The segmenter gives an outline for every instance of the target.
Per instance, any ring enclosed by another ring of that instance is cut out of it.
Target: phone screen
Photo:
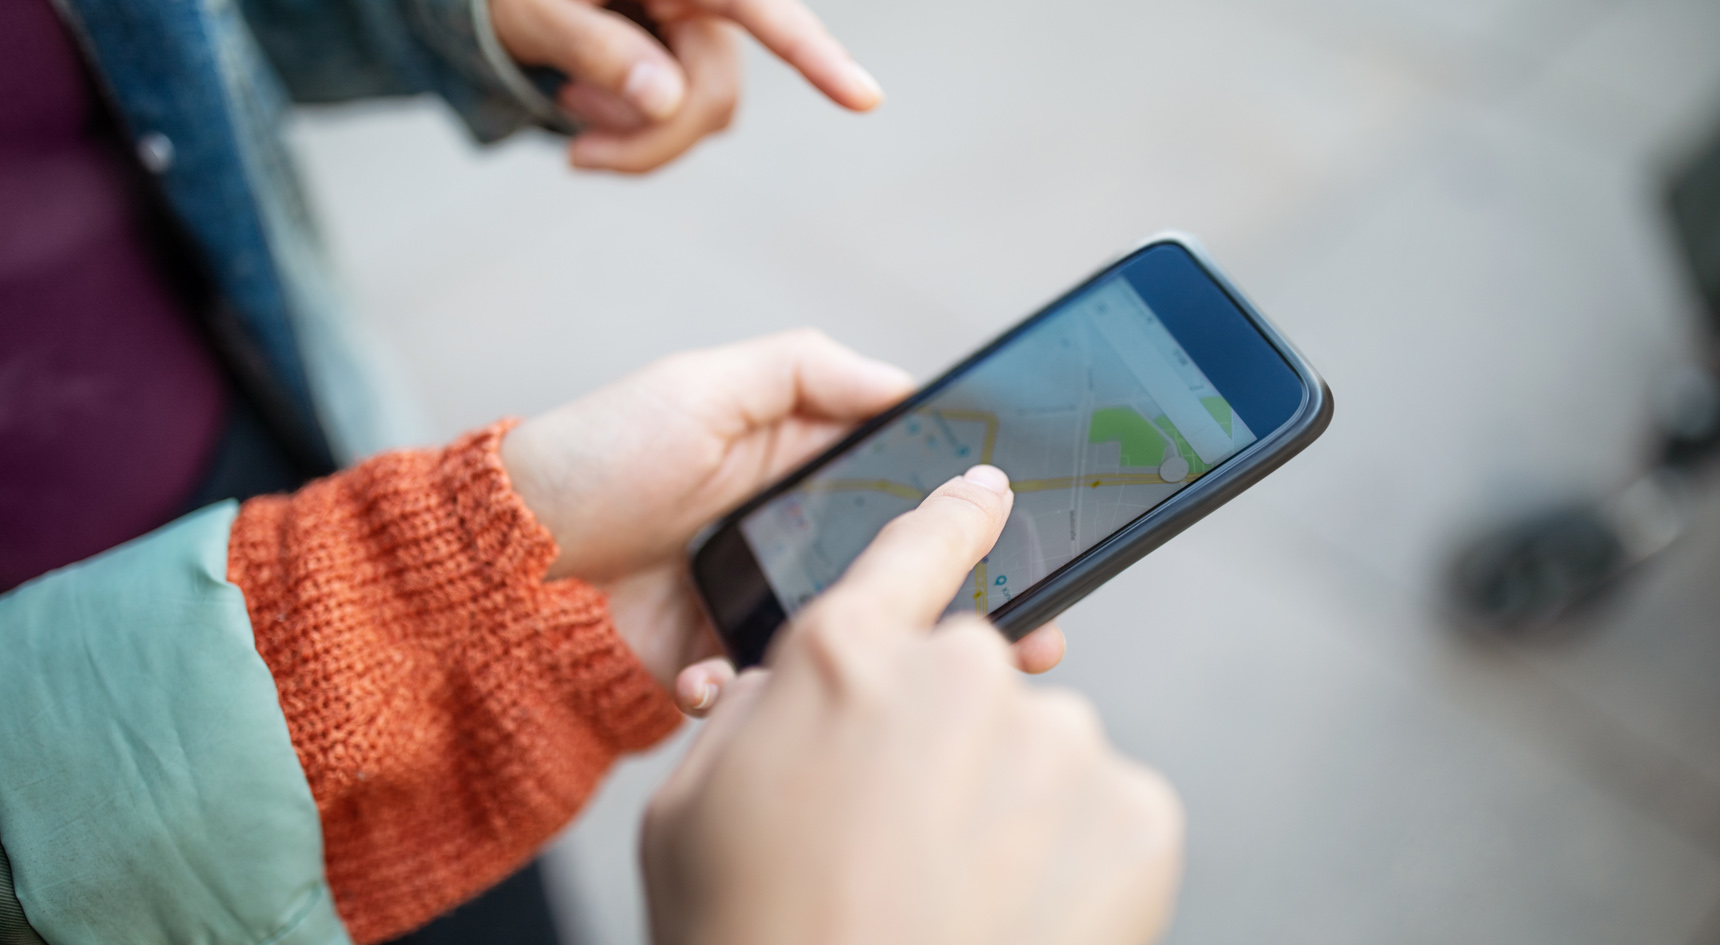
[[[739,527],[775,596],[790,617],[837,579],[890,519],[915,507],[930,491],[979,462],[997,466],[1009,474],[1016,504],[995,549],[976,567],[948,609],[988,614],[1178,492],[1257,439],[1252,430],[1120,271],[1070,299],[955,377],[935,394],[742,519]]]

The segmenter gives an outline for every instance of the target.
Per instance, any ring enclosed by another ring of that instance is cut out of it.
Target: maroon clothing
[[[78,50],[47,0],[3,0],[0,4],[0,591],[54,567],[78,560],[157,527],[176,515],[201,478],[221,432],[228,391],[221,368],[186,312],[186,304],[157,262],[127,155],[118,149]]]

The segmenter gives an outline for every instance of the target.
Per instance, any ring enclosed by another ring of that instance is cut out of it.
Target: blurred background
[[[438,435],[549,408],[669,351],[809,324],[927,378],[1142,236],[1171,227],[1195,233],[1328,377],[1339,409],[1329,434],[1295,462],[1068,613],[1069,658],[1047,679],[1096,699],[1113,739],[1180,785],[1191,819],[1188,880],[1170,943],[1717,943],[1720,931],[1720,502],[1705,502],[1687,536],[1636,577],[1553,632],[1514,638],[1462,631],[1444,614],[1441,575],[1455,541],[1516,508],[1619,487],[1648,461],[1651,388],[1696,355],[1700,303],[1671,236],[1663,199],[1667,178],[1720,120],[1720,3],[1715,0],[1068,0],[819,1],[814,6],[891,93],[876,115],[844,115],[754,48],[743,112],[731,133],[645,180],[573,175],[547,135],[478,150],[430,101],[301,112],[290,131],[347,282],[421,390]],[[646,940],[633,844],[643,801],[685,744],[625,764],[549,857],[558,910],[577,940],[628,945]]]

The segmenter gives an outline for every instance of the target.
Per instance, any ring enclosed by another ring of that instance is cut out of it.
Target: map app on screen
[[[918,407],[879,430],[793,488],[743,518],[740,529],[775,595],[791,617],[839,577],[889,520],[917,506],[932,490],[976,464],[989,462],[1008,473],[1016,503],[1000,539],[950,604],[949,611],[988,614],[1187,486],[1257,438],[1126,280],[1117,274],[1093,286],[975,365]]]

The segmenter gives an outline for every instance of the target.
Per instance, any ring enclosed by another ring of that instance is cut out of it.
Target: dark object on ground
[[[1449,577],[1451,597],[1465,616],[1499,631],[1521,631],[1553,622],[1573,608],[1600,595],[1621,576],[1660,553],[1687,529],[1694,505],[1690,497],[1698,474],[1720,456],[1720,134],[1716,134],[1668,188],[1668,213],[1706,311],[1707,363],[1676,374],[1654,392],[1658,447],[1652,469],[1614,495],[1537,512],[1502,524],[1473,540],[1454,557]]]
[[[1692,274],[1708,309],[1711,338],[1720,336],[1720,129],[1692,163],[1674,179],[1668,192],[1669,213]]]
[[[1452,579],[1455,592],[1467,612],[1491,625],[1520,629],[1544,624],[1596,593],[1621,570],[1626,558],[1621,542],[1593,505],[1576,503],[1508,524],[1465,549],[1454,564]]]
[[[1616,579],[1671,545],[1687,529],[1693,505],[1688,475],[1678,468],[1661,466],[1612,497],[1596,502],[1575,502],[1522,517],[1489,531],[1465,547],[1455,558],[1450,577],[1452,594],[1465,616],[1498,630],[1525,631],[1546,625],[1606,590]]]

